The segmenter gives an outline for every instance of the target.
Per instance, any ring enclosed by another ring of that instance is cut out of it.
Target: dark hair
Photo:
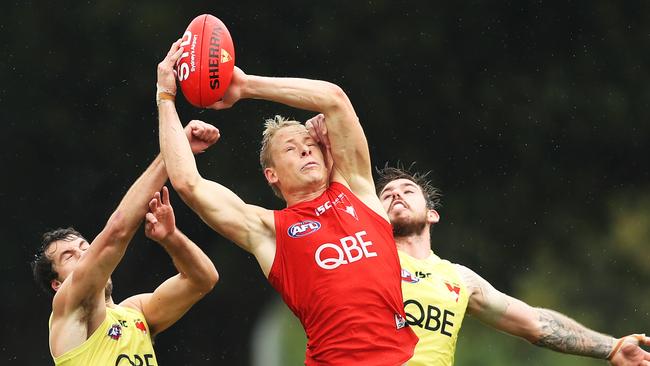
[[[51,281],[58,278],[58,274],[53,268],[51,258],[47,256],[46,251],[53,242],[61,240],[74,240],[74,238],[82,238],[82,235],[72,227],[60,228],[46,232],[42,236],[42,241],[33,261],[31,263],[34,279],[42,288],[47,294],[53,294],[56,292],[51,286]]]
[[[397,162],[397,166],[393,167],[389,166],[387,162],[382,169],[376,168],[378,178],[376,182],[376,191],[378,196],[388,183],[398,179],[407,179],[413,182],[420,187],[426,200],[427,208],[432,209],[437,209],[442,206],[441,201],[442,194],[440,190],[432,185],[430,180],[427,179],[431,171],[421,173],[413,170],[415,163],[411,163],[408,167],[404,167],[401,163]]]

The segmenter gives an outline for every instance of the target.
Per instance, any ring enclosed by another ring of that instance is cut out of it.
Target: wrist
[[[178,235],[179,233],[176,227],[174,227],[173,231],[172,231],[158,242],[164,247],[174,246],[178,241]]]
[[[607,360],[611,360],[621,347],[624,341],[625,337],[619,338],[613,338],[612,336],[612,343],[611,350],[607,356],[606,358]]]
[[[175,103],[176,90],[171,90],[173,89],[163,87],[158,84],[156,84],[156,105],[160,106],[164,101],[168,102]]]
[[[264,77],[253,75],[247,75],[240,79],[239,85],[240,95],[240,99],[262,99],[259,92],[260,87],[263,86],[262,81]]]

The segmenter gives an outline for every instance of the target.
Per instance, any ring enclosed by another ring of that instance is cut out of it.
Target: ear
[[[62,283],[62,282],[55,279],[51,281],[51,285],[52,289],[56,292],[61,287]]]
[[[272,168],[265,168],[264,170],[264,174],[266,179],[269,184],[275,184],[278,182],[278,178],[276,173],[274,169]]]
[[[432,209],[429,209],[427,212],[427,221],[430,225],[438,223],[440,219],[440,215],[439,214],[436,210]]]

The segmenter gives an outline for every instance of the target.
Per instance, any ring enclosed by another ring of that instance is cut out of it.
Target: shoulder
[[[458,273],[461,280],[466,287],[470,289],[476,289],[481,287],[482,282],[486,282],[479,275],[469,268],[461,264],[453,263],[453,265]]]
[[[115,309],[121,310],[122,308],[126,311],[134,311],[138,312],[142,314],[144,306],[143,304],[149,301],[152,297],[152,293],[144,293],[140,294],[134,295],[126,299],[119,303]]]
[[[330,184],[330,189],[334,188],[339,191],[342,191],[347,194],[348,193],[358,201],[368,208],[381,218],[383,222],[389,223],[388,216],[384,209],[384,208],[376,194],[372,181],[368,184],[357,184],[356,188],[348,182],[344,180],[341,181],[333,179]]]

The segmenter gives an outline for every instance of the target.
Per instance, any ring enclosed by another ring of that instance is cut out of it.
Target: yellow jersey
[[[148,326],[142,313],[134,309],[117,305],[115,308],[106,308],[106,317],[101,324],[85,342],[71,350],[57,357],[53,357],[56,366],[128,366],[132,365],[153,366],[158,365],[155,355]]]
[[[408,362],[407,366],[448,366],[453,365],[457,339],[469,300],[469,294],[454,264],[446,260],[442,260],[432,252],[426,259],[416,259],[401,251],[398,251],[401,265],[402,289],[407,322],[419,337],[419,341],[415,349],[413,358]]]

